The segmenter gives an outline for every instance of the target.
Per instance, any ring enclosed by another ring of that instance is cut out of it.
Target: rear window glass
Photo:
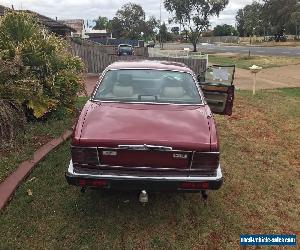
[[[202,100],[198,91],[196,83],[191,75],[187,73],[174,71],[162,70],[136,69],[124,69],[120,70],[111,70],[106,73],[93,97],[94,100],[106,101],[129,102],[174,103],[172,104],[202,104]]]

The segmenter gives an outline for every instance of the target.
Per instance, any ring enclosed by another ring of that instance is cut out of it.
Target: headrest
[[[184,96],[185,95],[185,91],[183,87],[165,87],[162,89],[162,93],[164,97],[169,98],[179,98]]]
[[[166,87],[181,87],[182,85],[181,86],[181,81],[180,81],[177,79],[168,77],[164,77],[162,80],[163,86]]]
[[[113,88],[113,95],[117,97],[132,97],[133,95],[133,87],[131,86],[127,86],[115,85]]]
[[[132,86],[132,75],[128,74],[121,74],[119,75],[119,79],[118,81],[120,86]]]

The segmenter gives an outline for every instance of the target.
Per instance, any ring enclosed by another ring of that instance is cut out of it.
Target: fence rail
[[[138,53],[134,56],[121,56],[111,55],[107,54],[101,46],[89,46],[72,43],[70,45],[70,49],[74,56],[78,56],[82,59],[86,66],[88,73],[101,73],[106,67],[114,62],[118,61],[139,60],[151,60],[168,61],[172,61],[176,62],[183,63],[193,70],[196,74],[200,74],[206,69],[207,65],[207,59],[178,58],[162,57],[148,57],[148,53]],[[139,48],[142,49],[148,49],[146,48]]]

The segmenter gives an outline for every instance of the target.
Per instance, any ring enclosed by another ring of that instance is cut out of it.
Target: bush
[[[60,38],[50,33],[43,28],[39,26],[36,19],[33,15],[22,12],[8,12],[0,20],[0,99],[13,101],[19,105],[23,105],[32,111],[33,115],[37,118],[41,118],[47,113],[57,110],[62,110],[73,111],[75,108],[75,103],[78,93],[84,92],[84,85],[83,81],[84,65],[79,57],[75,57],[69,52],[67,42]]]

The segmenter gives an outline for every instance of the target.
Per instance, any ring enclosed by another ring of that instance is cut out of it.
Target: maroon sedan
[[[212,81],[199,83],[194,72],[184,64],[172,62],[148,61],[131,61],[129,62],[117,62],[107,67],[101,76],[92,96],[83,109],[79,118],[72,137],[71,146],[72,157],[66,175],[67,183],[82,187],[98,187],[108,189],[157,191],[184,191],[189,192],[202,191],[202,195],[206,198],[206,191],[220,189],[223,179],[219,158],[220,154],[215,122],[211,112],[231,115],[233,101],[234,87],[226,75],[226,71],[217,67],[215,71],[208,72],[208,77],[211,76]]]

